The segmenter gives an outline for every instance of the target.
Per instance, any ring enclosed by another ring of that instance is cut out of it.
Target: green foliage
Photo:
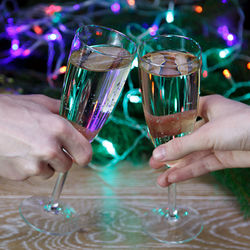
[[[219,69],[218,71],[210,73],[208,73],[208,77],[206,78],[202,78],[201,83],[201,95],[218,94],[219,94],[223,95],[227,89],[228,89],[231,87],[229,82],[223,76],[221,71]]]
[[[212,174],[220,183],[228,188],[237,198],[241,206],[241,209],[244,214],[246,218],[250,216],[250,169],[248,168],[239,168],[235,169],[227,169],[213,172]]]

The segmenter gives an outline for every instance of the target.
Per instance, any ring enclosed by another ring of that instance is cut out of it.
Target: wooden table
[[[199,237],[185,244],[169,245],[157,242],[144,233],[138,220],[138,225],[134,226],[134,218],[138,218],[143,213],[157,204],[165,204],[167,200],[167,190],[157,187],[155,183],[156,177],[159,173],[150,169],[148,165],[142,166],[134,166],[128,162],[123,162],[114,168],[103,172],[90,169],[73,167],[70,171],[63,192],[62,198],[77,206],[91,207],[103,221],[94,226],[89,225],[78,232],[73,233],[67,236],[51,236],[38,232],[27,226],[21,218],[18,211],[19,204],[23,199],[32,195],[50,195],[57,176],[45,181],[32,180],[23,182],[16,182],[0,179],[0,249],[20,250],[25,249],[61,249],[65,250],[80,249],[181,249],[250,249],[250,221],[244,219],[235,197],[233,196],[209,175],[184,182],[177,185],[178,197],[176,203],[191,206],[199,211],[204,221],[204,228]],[[112,215],[105,215],[101,210],[112,211]]]

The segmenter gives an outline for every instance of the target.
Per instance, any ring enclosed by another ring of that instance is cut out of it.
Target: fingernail
[[[171,183],[169,183],[167,178],[160,176],[157,181],[157,185],[162,188],[165,187],[169,186]]]
[[[160,147],[156,149],[153,151],[153,158],[156,160],[163,161],[165,158],[165,150],[162,148]]]
[[[177,178],[178,177],[174,174],[170,174],[168,177],[168,181],[171,183],[175,182]]]
[[[161,180],[157,182],[157,185],[162,188],[163,188],[167,186],[168,186],[168,182],[164,180]]]
[[[163,187],[159,184],[157,183],[159,182],[156,182],[156,186],[160,188],[161,188]]]

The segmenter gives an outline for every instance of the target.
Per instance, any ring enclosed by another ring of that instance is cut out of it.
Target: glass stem
[[[59,173],[57,180],[55,185],[50,199],[50,203],[49,205],[53,208],[54,208],[58,207],[59,199],[65,182],[68,172],[64,173]]]
[[[174,182],[172,185],[171,183],[169,187],[168,188],[168,204],[170,220],[171,218],[173,219],[177,219],[177,212],[178,212],[176,208],[176,185]]]

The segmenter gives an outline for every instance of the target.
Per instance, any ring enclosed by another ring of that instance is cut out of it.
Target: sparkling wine
[[[92,47],[94,51],[90,50],[87,51],[83,49],[79,51],[74,51],[70,56],[64,82],[64,91],[62,95],[61,103],[60,114],[67,119],[90,141],[95,137],[105,122],[112,111],[115,105],[123,87],[130,69],[131,59],[130,53],[126,50],[115,46],[99,45]]]
[[[140,81],[142,85],[142,93],[144,114],[149,130],[151,138],[155,146],[157,146],[174,138],[190,133],[193,129],[197,114],[197,109],[199,92],[200,70],[199,60],[193,55],[189,53],[176,51],[157,51],[144,55],[140,61]]]

